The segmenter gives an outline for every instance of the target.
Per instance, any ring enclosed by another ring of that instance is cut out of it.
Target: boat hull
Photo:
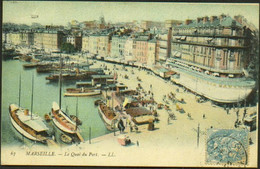
[[[75,97],[83,97],[92,96],[99,95],[102,93],[99,91],[95,91],[97,92],[82,93],[65,93],[64,96]]]
[[[116,126],[116,122],[114,125],[114,121],[112,120],[110,120],[105,116],[100,107],[100,104],[98,107],[98,112],[107,129],[110,131],[114,131],[118,130],[117,127],[113,127],[115,125]]]
[[[45,143],[45,142],[33,136],[27,132],[21,127],[17,124],[10,114],[9,112],[9,118],[10,116],[11,123],[17,134],[18,133],[21,137],[19,138],[23,139],[23,137],[26,138],[31,141],[35,141],[43,143]]]
[[[35,141],[42,142],[28,133],[23,129],[13,120],[11,116],[10,117],[11,121],[13,128],[14,126],[15,131],[17,131],[21,136],[26,138],[32,141]]]
[[[53,119],[53,122],[56,127],[57,128],[63,132],[66,133],[72,134],[76,134],[76,131],[73,131],[68,129],[63,126],[55,119]]]

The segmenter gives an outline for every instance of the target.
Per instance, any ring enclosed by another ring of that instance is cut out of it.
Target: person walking
[[[239,116],[239,108],[236,112],[237,118],[238,120]]]
[[[242,121],[243,121],[247,113],[246,107],[244,110]]]

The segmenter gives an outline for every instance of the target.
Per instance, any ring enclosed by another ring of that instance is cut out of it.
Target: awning
[[[175,39],[181,39],[181,36],[176,36]]]
[[[181,55],[180,51],[179,53],[178,51],[175,56],[178,57],[182,56]]]
[[[182,36],[181,39],[182,40],[186,40],[186,36]]]
[[[172,54],[174,57],[176,55],[177,51],[173,51]]]
[[[228,77],[233,78],[235,76],[233,74],[229,74]]]

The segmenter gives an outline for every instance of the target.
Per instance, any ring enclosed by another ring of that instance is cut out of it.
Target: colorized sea
[[[1,120],[1,139],[2,145],[22,145],[26,143],[13,128],[9,117],[9,113],[8,108],[11,103],[19,104],[19,78],[21,73],[21,94],[20,101],[21,107],[31,110],[32,81],[32,76],[34,76],[33,109],[33,113],[37,114],[44,119],[44,115],[51,111],[52,104],[54,101],[58,103],[59,101],[59,86],[57,82],[50,82],[44,78],[50,74],[41,74],[37,73],[35,68],[28,69],[24,69],[22,65],[27,63],[16,60],[12,60],[8,61],[2,61],[2,87]],[[91,138],[93,138],[109,133],[99,116],[97,108],[94,104],[94,100],[101,99],[101,96],[94,96],[90,97],[78,97],[78,114],[79,118],[82,122],[82,125],[78,127],[81,129],[81,134],[85,140],[89,140],[89,128],[91,128]],[[62,95],[62,109],[70,115],[76,115],[76,107],[77,97],[65,97]],[[66,91],[66,88],[75,87],[75,82],[67,82],[62,84],[62,93]],[[60,133],[58,130],[56,134],[56,139]],[[54,128],[50,130],[56,131]]]

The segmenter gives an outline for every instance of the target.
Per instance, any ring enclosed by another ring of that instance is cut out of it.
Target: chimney
[[[221,21],[227,16],[223,14],[222,14],[219,16],[219,20]]]
[[[198,23],[203,19],[199,17],[198,17],[197,19],[197,23]]]
[[[189,25],[192,21],[193,20],[187,19],[185,21],[186,26],[187,25]]]
[[[211,16],[210,19],[211,24],[213,22],[217,19],[217,16]]]
[[[203,19],[203,23],[209,22],[207,21],[209,20],[208,16],[206,16],[201,19]]]
[[[234,19],[241,24],[242,24],[242,22],[243,16],[239,15],[238,16],[234,16]]]

